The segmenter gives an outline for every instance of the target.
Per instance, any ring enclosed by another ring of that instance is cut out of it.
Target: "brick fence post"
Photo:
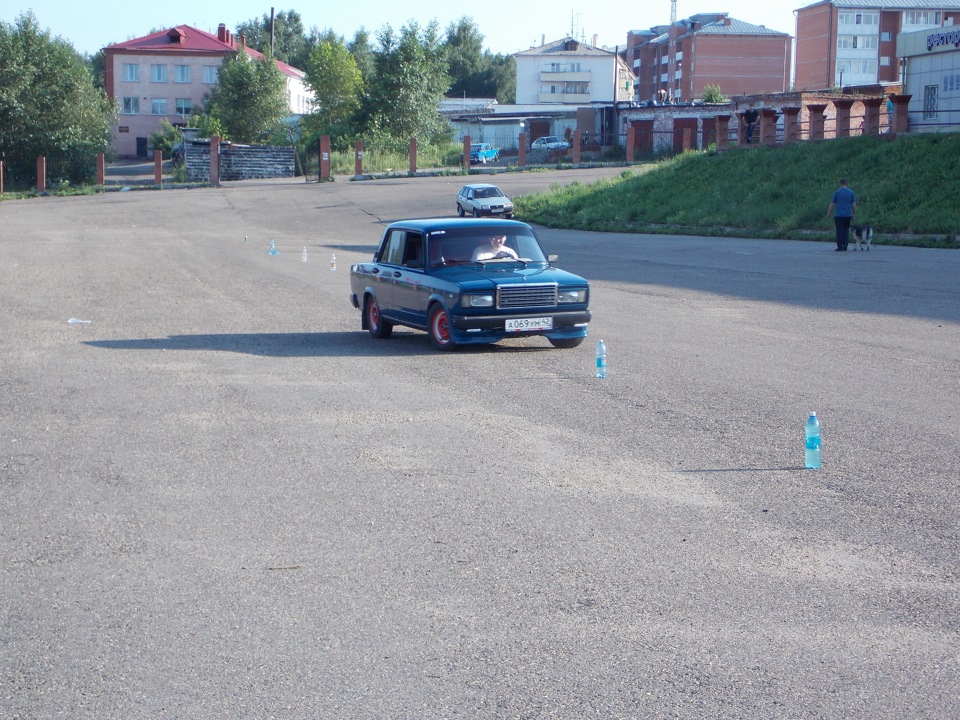
[[[163,176],[162,165],[162,150],[154,150],[154,175],[155,185],[162,187]]]
[[[877,135],[881,133],[880,120],[880,110],[884,100],[881,96],[876,98],[864,98],[862,102],[864,107],[863,129],[862,135]]]
[[[635,161],[636,157],[636,138],[637,130],[632,124],[627,127],[625,146],[626,162],[630,163]]]
[[[760,110],[759,127],[759,144],[764,145],[776,145],[776,110],[772,108],[763,108]]]
[[[908,105],[913,95],[896,95],[891,98],[894,104],[893,125],[892,133],[905,133],[909,131],[909,124]]]
[[[329,181],[331,177],[330,137],[329,135],[322,135],[319,140],[319,181]]]
[[[836,109],[836,123],[835,138],[850,137],[851,113],[851,109],[855,101],[854,99],[842,98],[844,99],[834,99],[833,103]]]
[[[729,123],[731,119],[732,115],[716,115],[716,129],[717,137],[716,142],[718,151],[726,148],[729,140]]]
[[[526,165],[526,139],[527,137],[526,132],[520,132],[518,138],[518,166],[523,169]]]
[[[581,130],[575,130],[573,134],[572,143],[572,163],[575,165],[579,165],[581,160],[580,156],[581,154]]]
[[[827,104],[808,104],[807,106],[809,113],[809,119],[808,140],[825,140],[825,118],[824,114]]]
[[[105,154],[101,152],[96,155],[96,181],[97,185],[101,186],[105,185]]]
[[[37,157],[36,165],[37,185],[36,185],[38,192],[43,193],[46,189],[46,169],[45,156],[41,155]]]
[[[786,143],[798,141],[800,138],[799,115],[801,111],[801,107],[782,107],[782,111],[784,118],[784,142]]]
[[[409,144],[409,175],[415,175],[417,171],[417,139],[411,136]]]
[[[359,140],[355,142],[355,178],[359,178],[363,173],[363,142]]]
[[[4,169],[3,162],[4,161],[0,160],[0,195],[4,194],[3,193],[3,175]]]
[[[469,172],[470,164],[470,155],[471,135],[465,135],[463,139],[462,157],[461,160],[462,168],[467,172]]]

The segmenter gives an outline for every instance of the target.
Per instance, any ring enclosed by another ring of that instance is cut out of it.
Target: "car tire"
[[[367,329],[371,336],[376,339],[385,339],[391,336],[393,329],[393,325],[382,318],[376,298],[368,296],[365,305],[365,314],[367,322]]]
[[[479,208],[474,208],[473,211],[473,216],[474,218],[478,218],[480,217],[480,213]]]
[[[460,203],[457,203],[457,212],[459,216],[460,217],[464,217],[465,213],[463,208]]]
[[[485,164],[487,163],[487,159],[486,155],[485,155],[480,158],[481,164]]]
[[[452,339],[449,316],[445,308],[437,302],[431,309],[429,313],[428,324],[428,332],[431,342],[435,349],[442,351],[450,351],[456,346]]]
[[[556,339],[552,338],[547,338],[553,347],[560,349],[570,349],[575,348],[581,345],[585,338],[579,337],[581,338],[560,338]]]

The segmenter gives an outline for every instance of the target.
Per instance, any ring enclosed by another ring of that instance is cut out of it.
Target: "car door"
[[[401,273],[400,268],[403,255],[403,245],[405,238],[405,231],[401,229],[391,229],[384,238],[374,262],[371,272],[371,284],[379,306],[381,314],[388,319],[395,320],[400,319],[396,308],[395,291],[396,282]]]
[[[397,316],[403,324],[425,326],[427,289],[424,285],[425,275],[425,250],[423,236],[420,232],[405,231],[399,261],[399,266],[394,269],[393,302]]]

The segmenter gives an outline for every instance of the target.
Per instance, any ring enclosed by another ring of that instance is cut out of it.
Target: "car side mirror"
[[[557,262],[559,258],[557,254],[552,254],[548,255],[547,259],[549,263],[553,263]]]

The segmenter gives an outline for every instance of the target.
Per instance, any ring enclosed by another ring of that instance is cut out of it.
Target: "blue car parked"
[[[387,226],[373,260],[353,265],[350,270],[350,302],[361,311],[361,327],[376,339],[389,338],[396,324],[426,331],[436,350],[449,350],[461,344],[493,343],[506,338],[532,335],[543,336],[556,348],[574,348],[584,341],[590,320],[588,280],[552,266],[553,259],[545,257],[532,227],[518,221],[438,218],[401,221]]]
[[[470,162],[485,164],[489,162],[495,162],[499,160],[499,150],[491,145],[486,143],[472,143],[470,147]]]

